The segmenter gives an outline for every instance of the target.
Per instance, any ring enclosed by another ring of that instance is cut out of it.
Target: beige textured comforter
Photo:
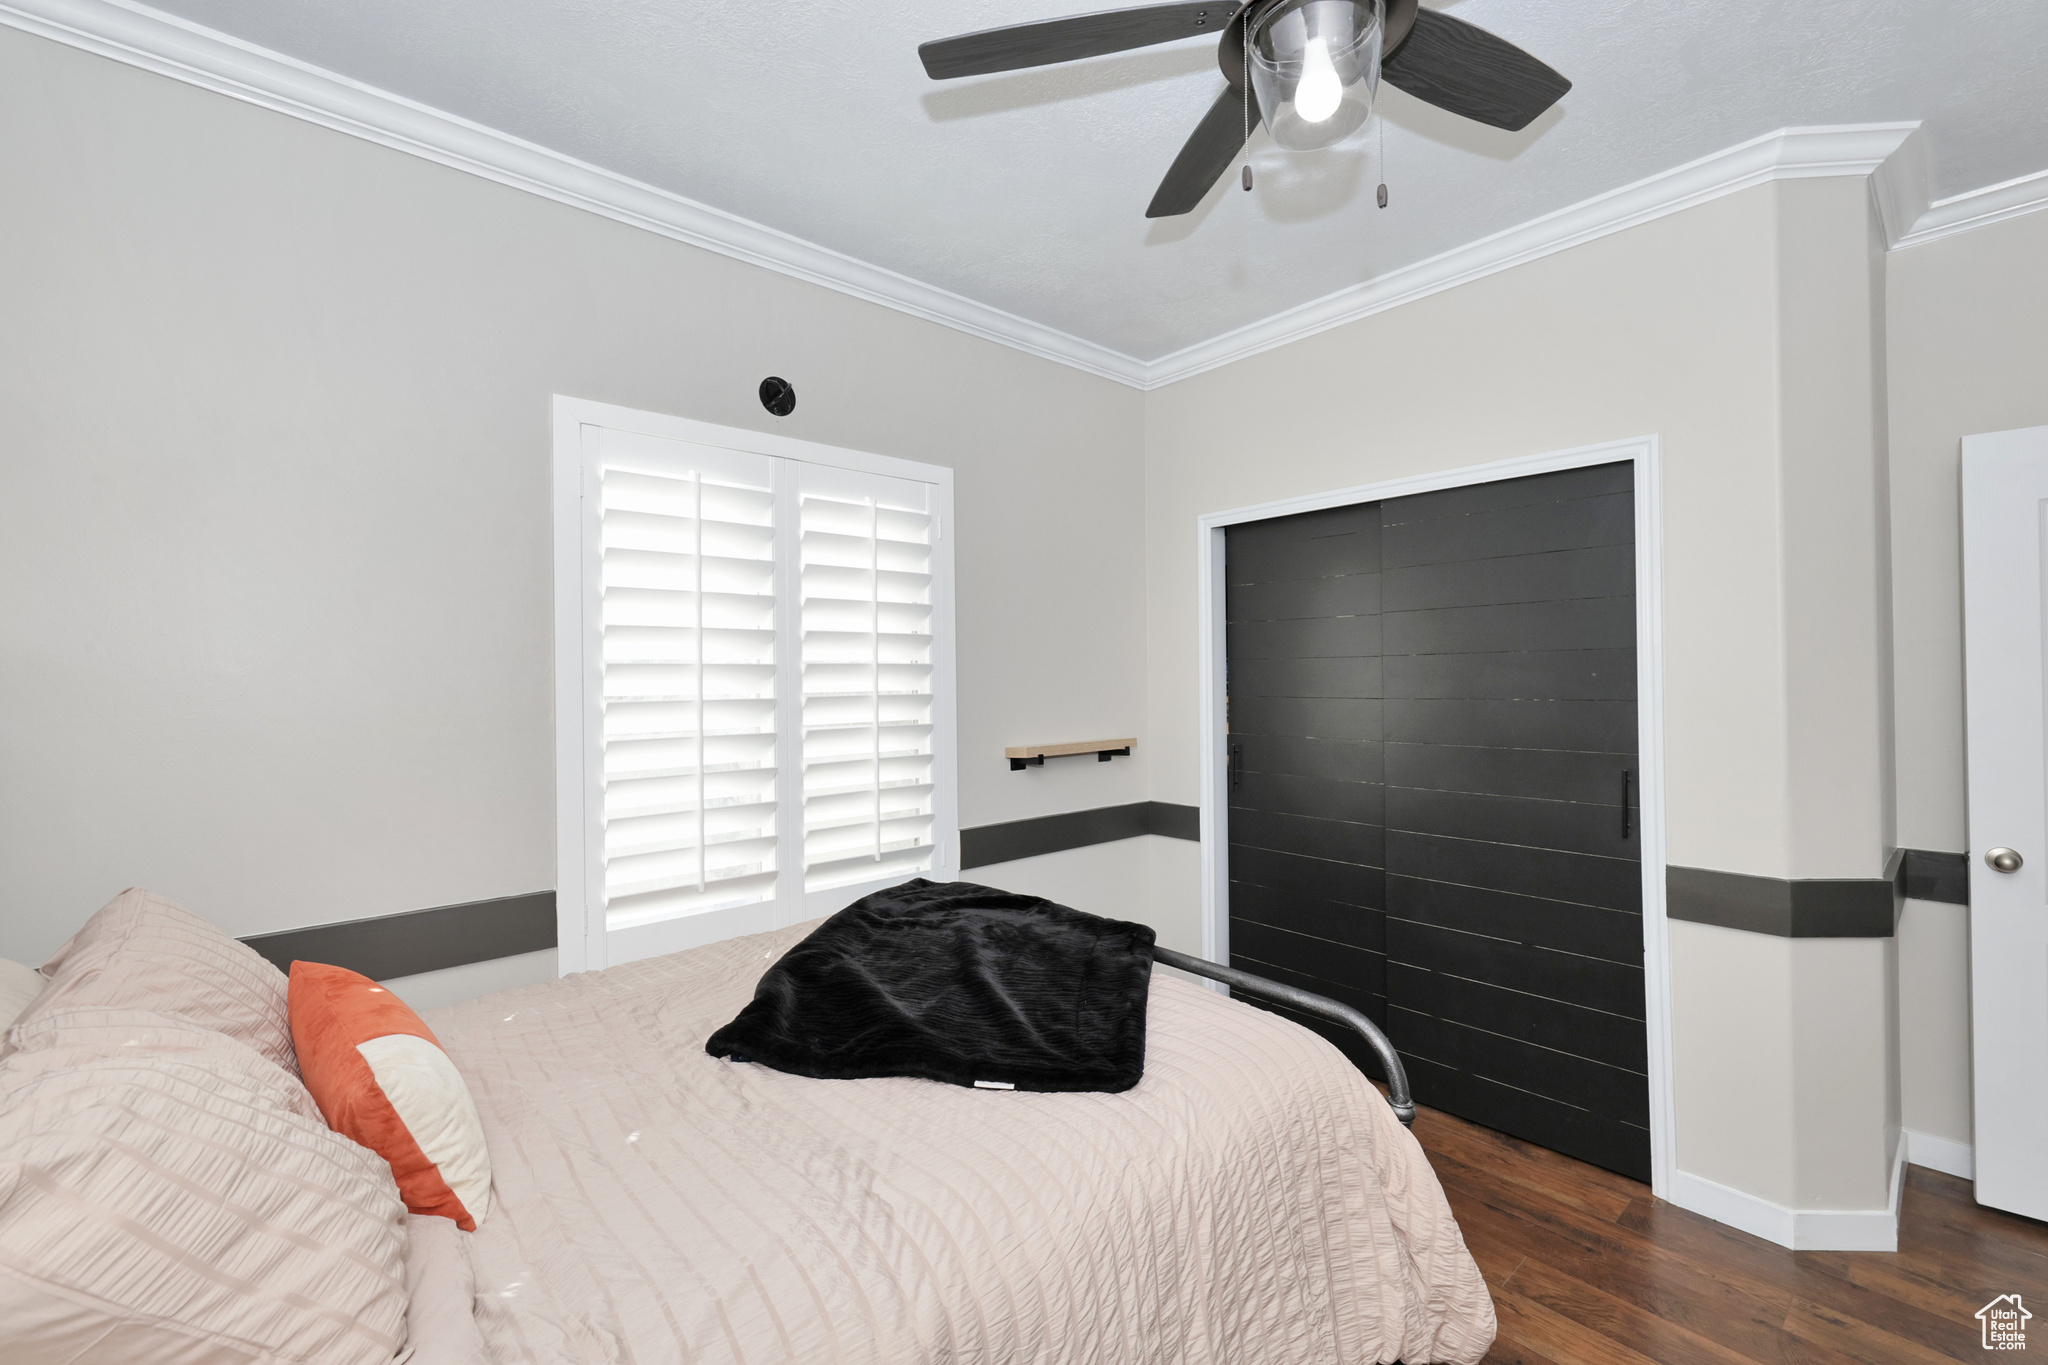
[[[748,1000],[763,968],[814,926],[805,925],[485,998],[428,1016],[475,1092],[497,1185],[491,1214],[470,1241],[482,1337],[494,1362],[728,1362],[854,1365],[1175,1362],[1202,1365],[1478,1361],[1495,1335],[1491,1301],[1422,1152],[1374,1089],[1324,1040],[1290,1023],[1159,972],[1151,988],[1146,1078],[1124,1095],[977,1091],[910,1079],[822,1081],[706,1057],[702,1042]]]

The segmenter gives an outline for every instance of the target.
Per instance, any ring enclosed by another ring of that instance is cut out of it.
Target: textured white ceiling
[[[1209,38],[1055,67],[938,85],[924,77],[914,50],[926,38],[1098,8],[1116,0],[777,0],[154,0],[160,9],[1146,360],[1782,126],[1920,119],[1931,142],[1936,198],[2048,168],[2048,0],[1472,0],[1440,5],[1527,48],[1576,82],[1562,103],[1517,135],[1445,115],[1388,87],[1381,106],[1391,207],[1376,209],[1377,133],[1317,154],[1285,154],[1254,135],[1255,192],[1225,183],[1188,217],[1147,222],[1142,211],[1180,144],[1221,86]]]

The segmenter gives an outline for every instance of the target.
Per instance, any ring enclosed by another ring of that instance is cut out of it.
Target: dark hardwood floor
[[[1501,1330],[1488,1365],[1851,1365],[1903,1365],[1987,1358],[1974,1313],[1998,1295],[2018,1292],[2036,1314],[2028,1345],[2048,1353],[2048,1225],[1975,1205],[1968,1182],[1912,1166],[1903,1199],[1898,1253],[1792,1252],[1654,1199],[1647,1186],[1434,1111],[1423,1110],[1413,1128],[1443,1184],[1468,1245],[1492,1290]]]

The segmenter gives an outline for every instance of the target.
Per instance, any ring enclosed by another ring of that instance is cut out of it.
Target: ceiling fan
[[[1329,146],[1366,123],[1381,76],[1411,95],[1456,114],[1514,132],[1526,126],[1567,92],[1572,83],[1544,63],[1484,29],[1408,0],[1176,0],[1166,3],[996,28],[923,43],[918,53],[930,78],[944,80],[1065,62],[1218,32],[1218,63],[1228,83],[1177,155],[1146,211],[1149,218],[1183,215],[1196,207],[1263,120],[1278,144],[1297,151]]]

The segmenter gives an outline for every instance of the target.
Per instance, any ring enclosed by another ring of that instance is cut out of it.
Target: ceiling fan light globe
[[[1308,123],[1326,122],[1337,110],[1343,97],[1343,85],[1329,56],[1327,39],[1317,37],[1309,40],[1301,74],[1296,86],[1294,99],[1295,111]]]
[[[1370,120],[1377,89],[1383,36],[1384,0],[1284,0],[1253,20],[1248,37],[1249,69],[1261,116],[1276,143],[1290,150],[1313,150],[1335,144]]]

